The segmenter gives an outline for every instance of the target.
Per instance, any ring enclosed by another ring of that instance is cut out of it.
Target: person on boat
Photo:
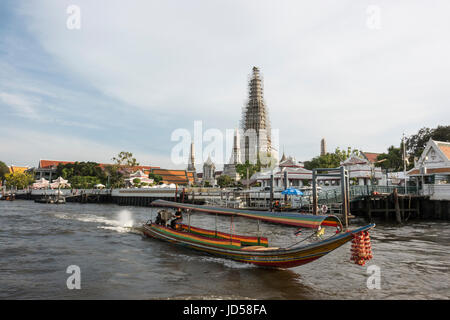
[[[180,224],[181,224],[183,219],[182,216],[182,212],[180,208],[178,208],[175,214],[175,218],[171,221],[171,227],[174,229],[179,230],[181,228]]]
[[[156,224],[159,224],[167,227],[169,225],[169,221],[172,217],[173,216],[171,212],[164,210],[162,210],[158,212],[158,215],[155,221]]]
[[[274,208],[276,209],[280,209],[280,204],[278,200],[276,202],[275,200]]]
[[[155,220],[155,224],[161,225],[162,223],[161,214],[159,211]]]

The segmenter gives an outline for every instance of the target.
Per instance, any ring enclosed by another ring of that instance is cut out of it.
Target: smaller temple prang
[[[216,185],[215,174],[215,166],[210,157],[209,155],[208,158],[206,162],[204,162],[203,167],[203,175],[202,184],[205,185],[207,181],[210,185],[210,186],[214,186]]]
[[[233,180],[238,181],[240,180],[240,176],[237,172],[236,169],[236,165],[241,163],[241,158],[240,141],[239,132],[236,128],[235,132],[233,145],[232,154],[230,158],[230,160],[228,164],[224,164],[223,175],[226,175],[232,178]]]
[[[195,159],[194,146],[194,142],[191,142],[190,153],[188,165],[187,170],[188,172],[192,172],[193,174],[194,180],[194,184],[198,183],[197,182],[197,177],[195,165]]]
[[[320,156],[323,156],[327,154],[326,147],[326,143],[325,138],[322,138],[321,141]]]

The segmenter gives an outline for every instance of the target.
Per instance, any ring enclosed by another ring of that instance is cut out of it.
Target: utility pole
[[[249,188],[249,170],[248,166],[246,172],[247,186],[247,191]]]
[[[404,180],[405,194],[407,194],[407,185],[406,168],[406,163],[407,159],[406,158],[406,149],[405,138],[405,134],[403,133],[402,141],[403,143],[403,157],[404,175]]]

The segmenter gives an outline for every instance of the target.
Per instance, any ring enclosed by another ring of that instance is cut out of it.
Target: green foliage
[[[403,165],[402,148],[398,148],[393,146],[390,146],[387,153],[383,153],[381,154],[377,157],[377,161],[376,166],[386,170],[397,171],[403,171]]]
[[[149,173],[149,178],[154,180],[155,183],[158,184],[162,181],[163,177],[162,179],[162,176],[151,173]]]
[[[432,129],[424,127],[419,130],[418,133],[410,136],[406,139],[406,150],[410,158],[419,157],[423,151],[426,145],[430,138],[434,140],[441,141],[450,141],[450,126],[440,126],[440,125],[436,128]]]
[[[56,175],[64,178],[65,179],[70,179],[75,176],[95,176],[103,182],[105,182],[106,176],[104,172],[97,162],[76,162],[75,163],[61,164],[58,165],[56,171]]]
[[[421,128],[416,134],[410,136],[405,139],[406,149],[407,166],[406,169],[409,170],[414,167],[414,158],[419,158],[421,155],[426,145],[430,138],[439,141],[450,141],[450,126],[443,126],[439,125],[438,127],[432,129],[425,127]],[[390,146],[386,153],[380,154],[377,159],[379,161],[376,166],[393,171],[403,171],[404,167],[403,162],[403,144],[401,141],[399,147]]]
[[[72,187],[78,189],[87,189],[92,188],[97,184],[101,183],[100,179],[98,177],[92,176],[74,176],[69,179],[69,183],[70,182]]]
[[[336,148],[334,153],[328,153],[324,155],[313,158],[311,161],[307,161],[304,163],[304,167],[309,170],[317,168],[335,168],[339,167],[341,162],[346,160],[351,154],[359,155],[359,150],[348,147],[346,151],[339,149],[341,148]]]
[[[249,178],[255,173],[260,171],[261,169],[261,164],[258,160],[256,164],[250,164],[248,160],[243,164],[236,164],[236,172],[240,175],[241,179],[247,179],[247,168],[248,170],[248,176]]]
[[[0,182],[4,180],[6,175],[7,174],[9,173],[9,169],[7,165],[4,162],[0,161]]]
[[[23,189],[25,188],[34,182],[33,176],[27,173],[20,172],[16,172],[14,173],[8,173],[5,175],[6,185],[8,187],[14,187],[18,189]]]
[[[125,171],[118,165],[108,165],[104,167],[104,172],[107,178],[106,183],[108,187],[116,188],[120,188],[125,186],[124,178],[125,174]]]
[[[119,153],[117,157],[113,157],[112,159],[115,163],[116,164],[120,166],[124,165],[129,167],[138,166],[139,164],[133,156],[133,153],[123,151]]]
[[[205,181],[204,186],[207,187],[211,187],[211,183],[210,185],[209,181]]]
[[[234,181],[233,180],[230,176],[226,175],[222,175],[217,178],[217,183],[221,188],[228,187],[234,185]]]
[[[141,180],[142,179],[136,178],[133,179],[133,184],[140,184]]]

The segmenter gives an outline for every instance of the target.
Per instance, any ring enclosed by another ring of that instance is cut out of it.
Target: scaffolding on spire
[[[263,81],[261,78],[260,72],[257,67],[253,67],[249,82],[249,95],[247,103],[243,106],[242,113],[242,117],[240,122],[240,126],[244,132],[241,145],[243,146],[241,159],[244,163],[248,161],[251,163],[255,163],[262,152],[270,155],[272,151],[271,138],[271,129],[268,110],[263,97]]]

